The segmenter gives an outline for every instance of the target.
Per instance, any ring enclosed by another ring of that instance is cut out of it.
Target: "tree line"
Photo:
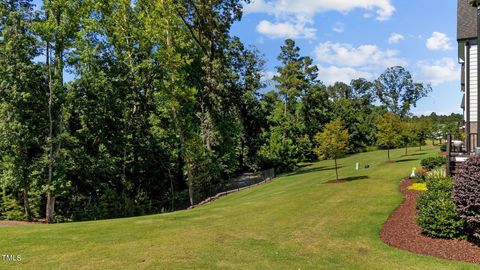
[[[329,86],[324,85],[311,58],[300,54],[300,48],[289,38],[280,49],[273,86],[268,88],[263,77],[265,61],[257,49],[244,45],[239,38],[229,34],[232,24],[241,20],[244,1],[234,0],[202,1],[150,0],[44,0],[41,8],[37,11],[30,0],[0,0],[0,216],[9,219],[44,219],[51,222],[130,216],[183,208],[196,203],[207,196],[212,187],[220,189],[224,181],[242,172],[274,168],[279,172],[294,170],[297,162],[317,159],[325,125],[335,120],[348,131],[339,133],[348,137],[348,153],[364,151],[371,146],[397,147],[401,144],[396,139],[392,143],[376,133],[382,117],[390,117],[403,123],[411,120],[410,109],[432,89],[429,85],[415,82],[409,72],[402,67],[389,67],[377,80],[355,79],[350,84],[340,83]]]

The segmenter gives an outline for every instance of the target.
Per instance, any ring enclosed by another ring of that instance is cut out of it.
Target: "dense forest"
[[[214,190],[221,190],[222,182],[242,172],[275,168],[277,172],[293,171],[298,162],[316,160],[316,136],[328,122],[339,119],[349,134],[349,152],[367,151],[371,146],[400,147],[422,143],[428,138],[438,139],[448,132],[458,133],[457,123],[462,116],[441,117],[433,114],[427,117],[412,117],[410,109],[431,90],[430,85],[414,82],[409,72],[401,67],[388,68],[377,80],[355,79],[350,84],[340,83],[329,86],[323,85],[311,57],[303,56],[293,40],[286,40],[278,56],[279,64],[272,85],[265,84],[264,61],[261,53],[230,34],[231,25],[242,19],[242,0],[158,0],[44,0],[41,9],[28,0],[0,0],[0,216],[6,219],[44,219],[48,222],[56,222],[130,216],[185,208],[198,202]],[[392,115],[398,125],[410,123],[399,130],[412,130],[400,140],[384,141],[376,134],[381,116]]]

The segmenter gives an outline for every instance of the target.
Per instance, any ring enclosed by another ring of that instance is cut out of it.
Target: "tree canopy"
[[[336,176],[336,180],[338,180],[338,170],[337,159],[341,158],[348,152],[349,148],[349,135],[347,130],[343,128],[342,120],[337,119],[325,125],[325,127],[323,131],[317,134],[315,138],[318,145],[315,150],[320,159],[334,159],[335,163]]]
[[[412,106],[415,107],[418,100],[426,96],[432,90],[431,85],[414,82],[411,74],[401,66],[395,66],[387,69],[374,83],[377,96],[380,102],[386,106],[390,112],[398,116],[403,119],[408,115]]]
[[[409,72],[399,66],[389,69],[375,82],[360,78],[347,83],[323,84],[313,59],[304,55],[294,40],[288,38],[279,50],[274,84],[265,84],[265,61],[261,52],[229,33],[232,25],[242,19],[243,0],[196,1],[104,0],[46,0],[35,10],[31,0],[0,0],[0,150],[0,218],[40,220],[58,222],[121,217],[183,209],[225,190],[231,179],[246,172],[257,172],[273,168],[278,172],[295,170],[299,162],[315,160],[319,157],[337,159],[345,154],[364,151],[373,145],[404,146],[394,138],[387,138],[390,133],[401,134],[391,121],[410,120],[410,108],[430,90],[429,85],[414,84]],[[425,121],[427,127],[416,139],[423,142],[434,130],[451,131],[456,117],[444,119],[439,116],[431,116],[432,121]],[[379,125],[381,117],[389,118]],[[376,128],[385,135],[376,134]],[[397,115],[385,114],[389,110]]]

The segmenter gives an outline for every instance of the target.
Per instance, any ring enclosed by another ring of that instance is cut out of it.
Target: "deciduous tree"
[[[417,83],[413,81],[413,78],[409,71],[400,66],[396,66],[387,69],[374,83],[376,92],[376,96],[382,104],[383,104],[388,108],[390,112],[398,116],[403,119],[409,115],[411,107],[415,107],[418,100],[426,96],[431,90],[431,86],[428,84]]]
[[[337,159],[343,157],[347,152],[349,148],[349,136],[348,131],[344,128],[340,118],[327,124],[322,132],[318,133],[315,138],[318,145],[315,150],[320,159],[334,159],[335,162],[336,180],[339,180],[338,174],[338,170]]]
[[[402,131],[402,122],[398,116],[391,113],[385,113],[384,115],[377,118],[376,123],[376,132],[377,142],[379,146],[387,148],[387,156],[390,161],[390,150],[401,145],[402,135],[401,137]]]

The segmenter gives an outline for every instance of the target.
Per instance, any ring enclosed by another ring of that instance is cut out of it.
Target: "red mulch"
[[[325,183],[327,184],[337,184],[351,182],[348,180],[344,180],[341,179],[337,180],[330,180]]]
[[[432,238],[422,234],[421,228],[416,223],[416,217],[417,213],[416,206],[416,200],[420,193],[419,191],[411,191],[406,188],[412,184],[411,180],[406,179],[401,182],[400,188],[404,196],[404,201],[391,215],[384,225],[381,234],[381,239],[386,243],[391,246],[409,251],[415,253],[451,260],[462,261],[474,263],[480,263],[480,247],[477,246],[465,240],[451,240]]]
[[[385,161],[385,163],[394,163],[397,161],[392,160],[389,160]]]

